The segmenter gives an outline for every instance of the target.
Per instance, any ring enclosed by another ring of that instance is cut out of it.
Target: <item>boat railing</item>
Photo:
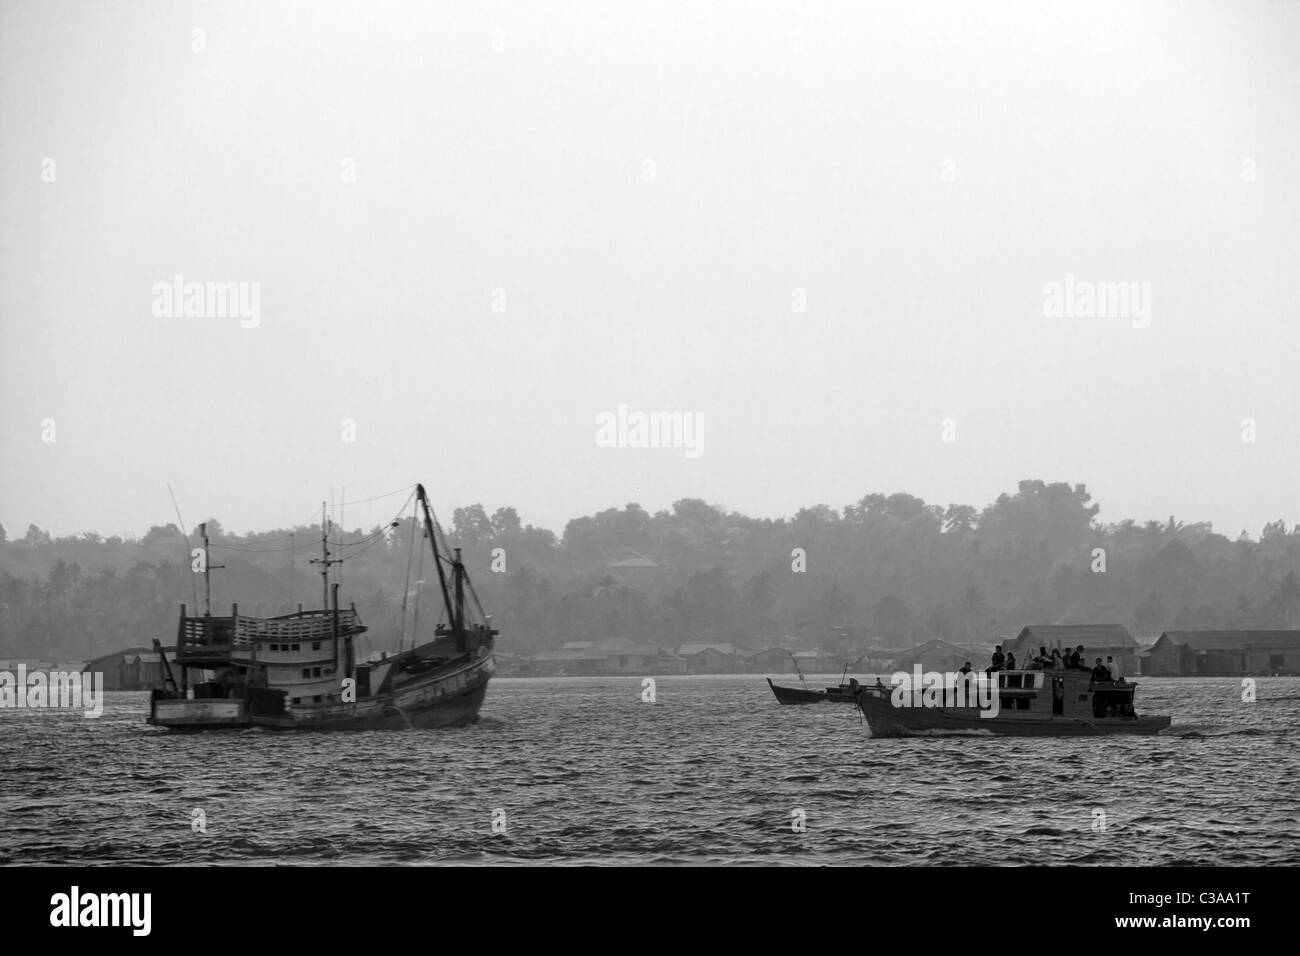
[[[299,616],[264,619],[245,617],[237,618],[234,627],[233,644],[245,646],[261,641],[291,642],[318,641],[330,638],[333,632],[333,624],[330,612],[323,611],[314,616]],[[356,632],[360,626],[359,616],[354,610],[339,610],[339,633]]]
[[[181,616],[176,657],[180,663],[217,663],[249,655],[257,644],[273,642],[294,643],[325,641],[333,636],[332,612],[320,611],[268,619],[240,616],[237,612],[230,616]],[[339,610],[339,633],[345,635],[360,633],[365,630],[356,610]]]

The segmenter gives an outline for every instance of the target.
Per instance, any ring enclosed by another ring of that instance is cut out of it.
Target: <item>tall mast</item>
[[[203,543],[204,579],[205,585],[205,616],[210,616],[210,570],[214,568],[224,568],[224,565],[214,565],[209,562],[209,539],[207,534],[205,522],[200,525],[200,532]]]
[[[464,627],[464,571],[461,559],[461,549],[457,546],[454,550],[454,562],[455,600],[456,616],[453,625],[458,638],[463,633]]]
[[[456,615],[442,565],[442,559],[438,552],[437,543],[434,531],[435,527],[425,490],[422,484],[417,484],[417,499],[422,509],[435,560],[439,583],[449,623],[454,627],[458,627]]]
[[[323,600],[322,607],[327,610],[330,608],[329,577],[329,568],[335,564],[341,564],[344,559],[331,559],[328,544],[329,521],[326,511],[327,503],[322,501],[322,557],[318,559],[311,559],[311,563],[320,564],[323,584]]]

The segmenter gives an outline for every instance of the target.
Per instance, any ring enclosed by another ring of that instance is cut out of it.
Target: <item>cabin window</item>
[[[1014,702],[1013,698],[1006,696],[1000,696],[1000,708],[1010,710],[1014,708]]]
[[[292,698],[292,702],[295,706],[296,705],[300,704],[301,698],[299,697],[294,697]]]
[[[1015,705],[1015,710],[1026,710],[1030,709],[1030,698],[1026,697],[1023,697],[1016,700]]]
[[[319,666],[313,669],[313,676],[318,677],[322,676],[322,670]]]
[[[1285,667],[1285,659],[1283,654],[1270,654],[1269,661],[1269,668],[1273,670],[1279,670]]]
[[[312,699],[314,703],[317,703],[321,702],[321,695],[314,695]]]
[[[312,643],[312,650],[321,650],[321,642],[316,641]]]
[[[311,677],[311,668],[302,668],[301,675],[303,678],[307,678]]]
[[[292,650],[295,651],[299,651],[300,649],[300,644],[296,643],[295,642],[292,646]]]
[[[325,668],[324,673],[327,676],[333,675],[335,673],[335,669],[332,667],[328,667],[330,668]]]
[[[1079,702],[1086,702],[1088,699],[1088,695],[1085,693],[1079,694],[1077,698]]]

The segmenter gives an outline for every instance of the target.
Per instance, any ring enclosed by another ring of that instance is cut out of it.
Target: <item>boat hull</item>
[[[276,714],[260,713],[246,700],[154,699],[148,722],[171,730],[186,731],[262,727],[275,730],[352,731],[412,729],[464,726],[477,720],[495,664],[490,654],[462,666],[409,684],[395,692],[366,697],[354,703],[295,706]]]
[[[813,691],[800,688],[787,687],[775,684],[771,679],[767,678],[768,684],[779,703],[783,705],[797,705],[821,703],[825,701],[825,693],[821,691]]]
[[[825,702],[848,703],[853,703],[857,697],[853,693],[829,689],[818,691],[776,685],[771,679],[767,678],[768,684],[779,703],[783,705],[794,705],[813,704]]]
[[[874,737],[997,736],[1092,736],[1117,734],[1138,735],[1154,735],[1169,727],[1172,719],[1167,716],[1092,718],[1049,716],[1008,716],[1005,711],[994,717],[982,717],[978,708],[894,707],[889,698],[864,692],[859,698],[858,705]]]

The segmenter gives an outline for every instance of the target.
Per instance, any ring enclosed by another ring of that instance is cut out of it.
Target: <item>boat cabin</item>
[[[1071,669],[998,671],[999,714],[1024,718],[1053,717],[1085,719],[1134,717],[1133,701],[1136,684],[1122,681],[1095,683],[1090,671]]]

